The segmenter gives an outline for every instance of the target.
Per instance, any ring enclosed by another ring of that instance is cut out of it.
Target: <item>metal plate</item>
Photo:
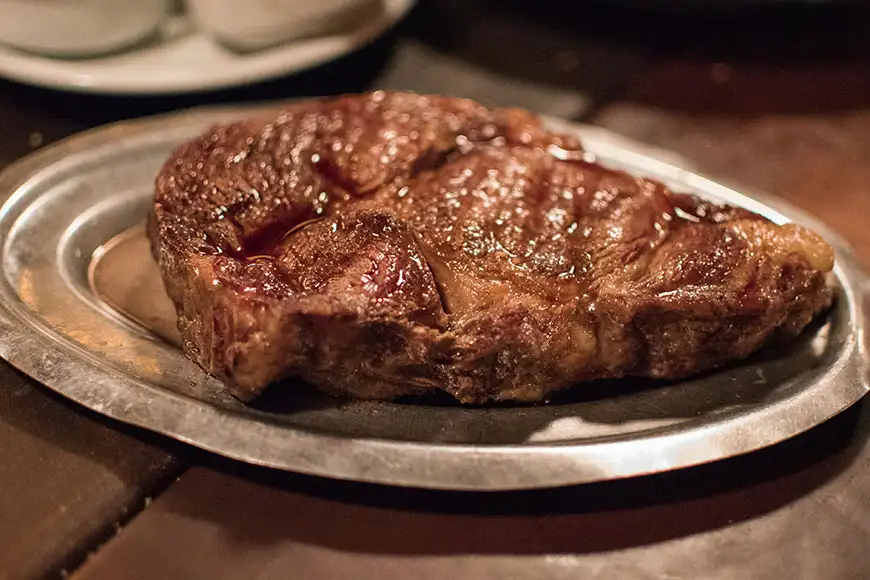
[[[150,199],[154,175],[173,147],[212,124],[245,114],[240,109],[199,110],[116,125],[75,137],[24,159],[0,175],[0,236],[4,239],[0,288],[0,356],[52,389],[100,413],[159,432],[224,455],[252,463],[330,477],[430,488],[487,490],[534,488],[626,477],[689,466],[748,452],[786,439],[819,424],[859,400],[868,390],[865,328],[865,278],[840,238],[794,208],[754,194],[750,197],[684,169],[689,163],[598,129],[548,121],[564,130],[579,131],[586,146],[604,164],[665,181],[673,188],[749,208],[779,222],[802,221],[823,235],[836,248],[837,307],[786,349],[764,351],[744,364],[684,381],[668,383],[632,380],[603,382],[578,387],[551,406],[470,408],[433,402],[401,404],[336,400],[307,389],[272,389],[256,407],[244,406],[228,395],[221,383],[206,376],[173,346],[114,311],[91,291],[87,275],[94,251],[121,232],[141,222]]]

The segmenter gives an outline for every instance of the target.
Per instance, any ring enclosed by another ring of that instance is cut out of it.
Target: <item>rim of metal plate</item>
[[[835,274],[842,288],[851,331],[827,372],[787,399],[776,401],[747,414],[714,418],[699,425],[683,426],[624,439],[493,445],[426,443],[369,438],[348,438],[257,420],[233,410],[162,389],[107,365],[86,349],[63,336],[27,308],[5,276],[0,283],[0,355],[17,368],[61,394],[90,409],[120,421],[146,428],[216,453],[254,464],[332,478],[436,489],[479,490],[531,489],[622,478],[693,466],[753,451],[795,436],[823,422],[857,402],[867,391],[868,356],[865,307],[870,286],[845,242],[822,223],[786,203],[758,192],[745,193],[686,169],[691,163],[673,154],[622,137],[600,128],[547,119],[556,128],[581,134],[587,149],[603,158],[628,158],[634,166],[642,166],[649,176],[678,183],[730,203],[747,207],[777,222],[796,221],[816,229],[836,250]],[[9,250],[10,234],[18,219],[32,208],[21,207],[31,180],[40,173],[67,163],[70,159],[132,141],[141,141],[180,127],[202,127],[242,116],[264,105],[195,109],[107,126],[76,135],[28,156],[0,173],[0,233],[5,257]],[[220,431],[209,427],[220,423]]]

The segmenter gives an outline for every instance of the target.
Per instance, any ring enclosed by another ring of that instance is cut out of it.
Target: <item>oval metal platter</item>
[[[780,223],[793,220],[813,227],[835,247],[837,302],[832,311],[789,346],[763,352],[739,365],[679,382],[628,380],[579,385],[560,399],[544,406],[473,408],[432,401],[389,403],[332,399],[303,386],[272,387],[258,404],[245,406],[230,396],[220,382],[207,376],[170,343],[111,307],[92,290],[89,275],[95,253],[99,258],[107,241],[142,222],[149,205],[155,173],[173,148],[213,124],[242,116],[253,109],[200,109],[115,125],[82,134],[31,155],[0,174],[0,235],[3,241],[0,289],[0,356],[55,391],[95,411],[241,461],[321,476],[425,488],[476,490],[537,488],[636,476],[710,462],[772,445],[821,423],[859,400],[867,392],[866,280],[841,238],[802,212],[760,194],[741,192],[692,172],[687,161],[596,128],[547,120],[559,129],[578,132],[587,148],[604,164],[663,181],[677,190],[746,207]],[[153,286],[157,271],[144,250],[139,276]],[[149,291],[165,305],[159,284]]]

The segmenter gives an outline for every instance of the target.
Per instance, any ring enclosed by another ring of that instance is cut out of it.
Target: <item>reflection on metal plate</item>
[[[605,164],[661,180],[677,189],[747,207],[777,221],[800,220],[823,234],[837,249],[837,307],[786,349],[765,351],[740,365],[684,381],[664,383],[636,380],[610,381],[582,385],[548,406],[469,408],[433,399],[401,403],[336,400],[299,384],[272,388],[251,407],[241,404],[179,352],[172,308],[162,289],[141,225],[151,197],[154,176],[172,148],[212,124],[245,114],[244,109],[194,111],[117,125],[84,134],[34,154],[0,175],[0,235],[3,239],[3,275],[0,281],[0,356],[53,389],[91,409],[243,461],[324,476],[410,486],[459,489],[514,489],[552,486],[632,476],[713,461],[770,445],[813,427],[854,403],[867,391],[864,296],[865,280],[841,239],[793,208],[757,195],[747,196],[689,171],[686,161],[629,141],[598,128],[572,126],[550,119],[562,129],[581,132],[586,148]]]

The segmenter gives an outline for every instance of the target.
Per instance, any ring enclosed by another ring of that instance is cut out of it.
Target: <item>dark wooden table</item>
[[[536,492],[484,494],[437,493],[330,481],[241,465],[105,419],[69,403],[0,362],[0,579],[54,578],[71,574],[76,580],[189,578],[294,579],[361,578],[586,578],[857,579],[870,577],[870,411],[864,403],[800,437],[748,456],[688,470],[632,480]],[[733,9],[713,16],[632,11],[628,8],[586,7],[581,15],[568,15],[565,2],[546,2],[435,0],[424,3],[393,33],[361,51],[314,71],[254,87],[196,96],[142,99],[75,96],[0,82],[0,166],[73,132],[115,120],[200,104],[358,91],[375,87],[450,93],[596,123],[684,154],[710,173],[768,190],[808,209],[845,235],[866,265],[870,261],[870,8],[847,3],[768,10]]]

